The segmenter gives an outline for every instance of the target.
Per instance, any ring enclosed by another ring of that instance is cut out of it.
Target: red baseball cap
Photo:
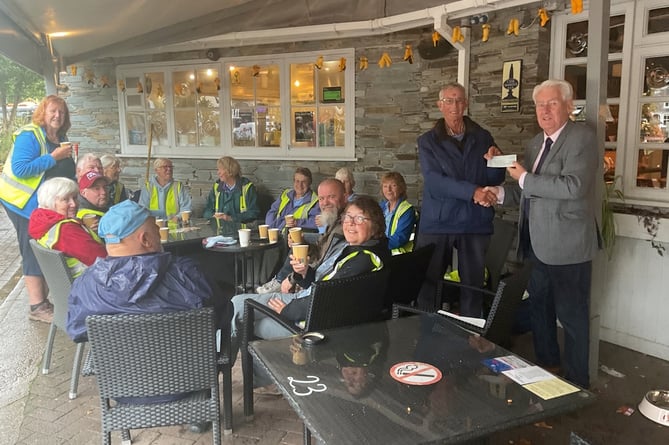
[[[95,182],[99,180],[103,180],[106,185],[109,181],[108,178],[94,170],[90,170],[84,174],[79,178],[79,187],[80,191],[91,187]]]

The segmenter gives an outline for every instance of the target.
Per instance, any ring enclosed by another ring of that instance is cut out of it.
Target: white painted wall
[[[608,264],[600,310],[601,319],[600,336],[603,340],[669,361],[669,249],[662,257],[651,246],[646,233],[636,216],[615,214],[618,234],[612,260]],[[665,247],[669,247],[669,219],[662,219],[657,239],[665,243]]]

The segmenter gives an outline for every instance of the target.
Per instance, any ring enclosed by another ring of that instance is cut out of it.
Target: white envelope
[[[511,166],[513,162],[517,161],[517,154],[512,154],[510,155],[505,155],[495,156],[490,160],[487,161],[487,167],[498,168],[505,168]]]

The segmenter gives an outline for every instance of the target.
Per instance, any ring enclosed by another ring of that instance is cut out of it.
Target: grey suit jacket
[[[517,183],[505,193],[505,204],[514,202],[521,204],[521,220],[519,225],[521,229],[524,198],[530,198],[529,230],[532,249],[539,260],[546,264],[553,265],[575,264],[592,260],[601,244],[598,231],[601,205],[595,194],[599,159],[596,135],[585,125],[569,121],[556,140],[543,164],[540,174],[530,173],[543,144],[543,131],[530,141],[526,149],[523,164],[527,171],[522,192]]]

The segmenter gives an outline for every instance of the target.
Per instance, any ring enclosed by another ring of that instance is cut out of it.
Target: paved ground
[[[10,444],[33,445],[37,444],[60,445],[99,444],[101,440],[97,391],[94,377],[81,377],[79,387],[79,397],[73,401],[68,399],[69,381],[75,346],[62,331],[56,337],[50,373],[42,376],[38,371],[49,325],[27,320],[27,299],[22,280],[16,285],[20,262],[13,228],[0,208],[0,265],[0,445]],[[597,384],[593,390],[599,397],[596,403],[577,413],[550,419],[539,425],[532,425],[496,434],[489,442],[493,445],[569,444],[569,435],[574,432],[594,445],[669,444],[669,428],[657,425],[636,412],[629,418],[615,411],[624,404],[635,408],[647,390],[669,387],[669,363],[603,342],[600,348],[600,363],[625,374],[621,379],[600,371]],[[243,419],[241,393],[241,373],[238,364],[233,373],[234,435],[222,438],[225,444],[302,444],[302,424],[283,398],[256,396],[255,421],[247,423]],[[210,433],[199,435],[191,433],[181,426],[133,431],[133,443],[143,445],[206,445],[212,442]],[[514,351],[531,359],[530,336],[516,338]],[[120,436],[113,436],[114,443],[120,443]]]

